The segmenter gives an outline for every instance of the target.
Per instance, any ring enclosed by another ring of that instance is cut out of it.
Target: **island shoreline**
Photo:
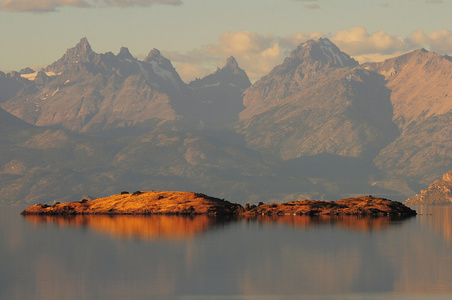
[[[301,215],[313,216],[322,215],[341,216],[345,215],[360,216],[416,216],[416,211],[396,201],[370,196],[355,197],[333,201],[313,200],[301,200],[282,203],[274,203],[254,205],[245,204],[245,206],[199,193],[187,192],[176,192],[156,191],[144,192],[138,191],[132,194],[126,193],[93,200],[84,199],[75,202],[57,203],[53,205],[39,204],[27,207],[21,214],[26,215],[148,215],[202,215],[225,216],[274,216]]]

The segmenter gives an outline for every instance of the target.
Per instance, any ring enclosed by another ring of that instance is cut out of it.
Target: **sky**
[[[227,0],[0,0],[0,70],[6,72],[30,67],[37,70],[61,58],[68,48],[74,47],[82,37],[87,37],[92,48],[96,53],[112,52],[117,54],[122,46],[127,47],[136,58],[143,59],[154,47],[172,62],[184,81],[188,82],[214,72],[217,67],[222,67],[229,56],[234,56],[253,82],[268,73],[286,57],[299,44],[311,39],[327,37],[342,50],[360,62],[379,61],[422,48],[442,54],[452,55],[452,0]]]

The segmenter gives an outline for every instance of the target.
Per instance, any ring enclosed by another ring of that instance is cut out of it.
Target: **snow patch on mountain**
[[[220,86],[220,84],[218,81],[217,83],[209,84],[205,84],[199,87],[200,88],[206,88]]]
[[[137,61],[138,64],[141,72],[148,82],[150,81],[149,77],[149,73],[144,67],[141,62]]]
[[[34,73],[25,74],[21,74],[20,76],[25,79],[32,81],[35,80],[36,76],[37,76],[38,72],[34,72]],[[50,77],[53,76],[58,76],[62,74],[60,73],[56,74],[55,72],[45,72],[46,75]]]
[[[152,60],[148,62],[151,66],[154,73],[163,79],[171,81],[173,83],[174,87],[178,88],[178,84],[173,75],[170,71],[163,69],[159,66],[158,62]]]
[[[342,58],[340,54],[339,54],[331,47],[335,45],[334,44],[328,40],[322,40],[319,42],[319,46],[324,56],[326,56],[329,60],[329,61],[333,62],[337,61],[340,65],[342,67],[346,66],[345,65]]]
[[[52,97],[53,96],[59,91],[59,87],[52,93]]]

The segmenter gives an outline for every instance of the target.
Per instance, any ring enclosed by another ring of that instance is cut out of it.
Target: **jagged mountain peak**
[[[302,50],[304,47],[313,59],[321,61],[326,64],[337,67],[356,67],[359,63],[347,54],[343,52],[332,42],[326,38],[321,38],[316,41],[311,40],[300,46]],[[297,50],[301,49],[298,47]]]
[[[144,62],[151,63],[157,63],[159,67],[165,70],[169,71],[173,73],[177,73],[170,60],[163,56],[159,50],[154,48],[149,53],[147,57],[145,58]],[[176,76],[179,77],[179,75]]]
[[[203,120],[210,124],[230,124],[236,122],[239,114],[243,109],[242,95],[245,90],[250,87],[251,83],[245,71],[240,68],[234,57],[230,56],[226,61],[226,64],[221,68],[218,67],[215,72],[200,79],[199,78],[189,83],[189,86],[194,93],[195,99],[201,104],[198,112],[198,118]]]
[[[97,54],[93,51],[86,37],[85,37],[80,40],[80,42],[73,47],[68,49],[61,59],[48,66],[45,71],[51,72],[60,73],[68,66],[80,63],[81,62],[88,62],[94,59]]]
[[[28,74],[35,73],[35,71],[29,67],[22,69],[18,72],[21,74]]]
[[[76,53],[88,53],[93,52],[93,51],[89,43],[87,38],[86,37],[82,37],[80,41],[73,49],[74,49]]]
[[[236,60],[233,56],[231,56],[227,58],[226,63],[224,67],[235,68],[239,68],[238,64]]]
[[[227,85],[232,85],[244,91],[251,85],[251,83],[245,71],[240,68],[236,60],[232,55],[227,59],[223,68],[218,67],[216,71],[212,74],[208,75],[201,79],[197,79],[189,84],[192,88],[196,88],[209,87],[222,84]]]
[[[156,60],[157,61],[161,59],[162,58],[164,58],[159,50],[155,48],[153,48],[149,53],[145,59],[145,60],[143,61],[148,62],[152,60]]]
[[[246,108],[240,115],[241,120],[251,118],[256,114],[261,113],[273,105],[290,96],[307,90],[330,76],[337,76],[338,80],[341,76],[345,79],[345,72],[349,72],[351,68],[358,66],[358,62],[342,51],[332,42],[324,37],[317,40],[309,40],[301,44],[289,54],[281,65],[276,66],[271,72],[253,84],[250,88],[245,91],[243,101]]]
[[[290,55],[286,60],[290,61],[296,59],[300,59],[306,62],[314,61],[318,61],[323,64],[338,67],[356,67],[359,63],[347,54],[343,52],[332,42],[326,38],[321,38],[317,40],[309,40],[306,42],[299,45],[296,49],[292,51]]]
[[[119,59],[124,60],[128,59],[130,60],[134,60],[134,58],[127,47],[121,47],[120,51],[117,56]]]

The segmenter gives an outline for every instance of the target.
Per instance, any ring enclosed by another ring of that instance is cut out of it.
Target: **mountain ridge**
[[[46,198],[46,194],[57,200],[68,200],[68,193],[98,195],[100,190],[112,194],[119,185],[126,189],[197,190],[242,202],[251,200],[284,201],[302,198],[335,199],[359,194],[392,195],[400,200],[410,197],[451,168],[452,128],[452,115],[449,96],[451,58],[420,49],[381,63],[361,65],[327,39],[311,40],[299,45],[283,62],[260,80],[252,84],[233,56],[229,57],[224,65],[211,74],[187,84],[181,80],[171,62],[156,49],[152,49],[144,60],[136,59],[125,46],[117,52],[95,53],[85,37],[76,46],[70,49],[58,60],[39,72],[27,69],[7,74],[0,72],[0,101],[4,132],[0,139],[3,156],[0,162],[1,189],[9,204]],[[27,124],[10,115],[11,113],[33,125]]]
[[[203,120],[205,122],[215,122],[218,118],[208,116],[207,112],[199,113],[203,110],[202,95],[194,94],[182,80],[170,61],[161,55],[159,50],[153,48],[143,62],[132,57],[128,49],[123,46],[117,56],[110,52],[98,54],[93,51],[86,38],[82,38],[76,46],[67,50],[66,54],[37,75],[29,84],[29,89],[1,104],[4,109],[32,124],[40,126],[58,126],[79,132],[97,132],[133,126],[160,126],[157,124],[173,123],[179,119]],[[231,114],[238,114],[237,109],[241,109],[241,90],[233,92],[235,101],[231,110],[226,106],[219,107],[219,111],[232,110]],[[249,82],[248,75],[237,66],[235,71],[240,70],[237,74],[229,74],[229,80],[237,83],[244,79]],[[35,80],[46,74],[55,74],[46,80],[50,84],[44,84]],[[211,91],[209,96],[217,99],[222,91]],[[231,116],[224,122],[230,122]],[[234,77],[240,77],[237,81]]]

